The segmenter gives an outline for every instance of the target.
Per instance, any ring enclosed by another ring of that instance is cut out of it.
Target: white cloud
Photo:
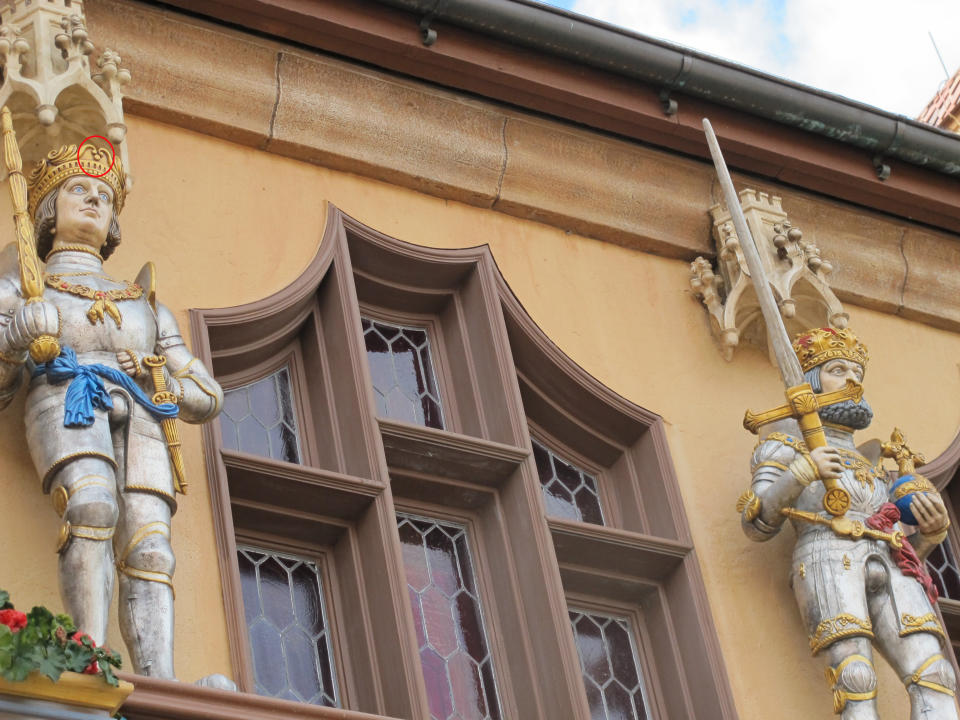
[[[960,2],[956,0],[823,0],[575,0],[573,11],[674,42],[776,75],[912,117],[917,115],[943,82],[944,74],[927,33],[932,30],[950,72],[960,67]]]

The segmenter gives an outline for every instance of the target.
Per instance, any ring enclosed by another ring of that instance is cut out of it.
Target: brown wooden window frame
[[[528,317],[500,274],[487,247],[439,251],[384,236],[328,205],[326,228],[317,254],[301,277],[274,295],[241,307],[190,311],[196,353],[221,377],[238,377],[275,357],[275,347],[291,348],[302,364],[302,393],[302,434],[312,433],[315,446],[299,466],[222,450],[216,422],[203,429],[233,666],[243,689],[249,689],[249,659],[235,557],[237,536],[268,535],[294,545],[305,542],[322,554],[332,579],[328,608],[340,610],[331,622],[342,657],[336,671],[345,708],[381,715],[416,718],[429,716],[404,576],[396,520],[397,507],[416,515],[445,518],[468,527],[504,717],[588,719],[589,715],[567,610],[567,597],[584,597],[637,614],[636,643],[645,631],[656,671],[645,677],[658,720],[677,718],[730,719],[736,714],[660,417],[617,396],[567,358]],[[361,315],[428,328],[447,429],[438,430],[376,416],[360,323]],[[607,526],[546,518],[530,433],[598,478]]]

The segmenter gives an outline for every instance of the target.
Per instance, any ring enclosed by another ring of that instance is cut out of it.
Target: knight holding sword
[[[175,418],[196,424],[211,420],[221,409],[223,393],[206,368],[188,351],[172,312],[155,300],[152,264],[148,263],[135,282],[119,281],[104,272],[103,264],[121,243],[118,217],[126,197],[123,168],[109,150],[89,143],[52,150],[29,174],[29,195],[16,189],[24,183],[9,116],[4,112],[6,158],[17,217],[19,258],[2,257],[0,281],[0,408],[7,406],[24,380],[28,383],[25,416],[27,445],[45,491],[62,520],[58,543],[60,589],[67,610],[98,645],[105,642],[109,607],[116,577],[119,581],[119,617],[135,673],[173,679],[174,558],[170,540],[170,523],[177,506],[177,493],[185,489]],[[37,255],[47,263],[41,274]]]
[[[946,654],[952,652],[934,607],[938,593],[924,565],[925,557],[945,539],[950,521],[942,500],[930,481],[915,471],[923,458],[910,450],[897,429],[888,443],[856,446],[852,434],[868,427],[874,414],[863,396],[862,384],[868,361],[868,349],[849,329],[818,328],[799,334],[791,344],[710,124],[704,121],[708,142],[760,304],[785,387],[787,404],[761,414],[747,413],[743,425],[762,438],[751,458],[752,482],[736,503],[744,531],[751,540],[764,541],[776,536],[789,518],[797,534],[790,579],[813,654],[826,657],[826,680],[833,694],[834,712],[846,720],[876,720],[878,687],[872,649],[877,648],[899,675],[909,694],[912,719],[957,720],[956,677]],[[881,457],[893,458],[899,466],[899,479],[889,482]],[[902,523],[917,527],[907,538]]]

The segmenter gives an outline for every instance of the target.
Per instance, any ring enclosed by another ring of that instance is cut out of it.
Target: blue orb
[[[890,491],[890,499],[896,506],[900,512],[902,523],[916,526],[918,523],[910,508],[911,503],[917,492],[910,492],[897,499],[897,488],[906,483],[915,480],[915,476],[911,475],[904,475],[897,479]]]

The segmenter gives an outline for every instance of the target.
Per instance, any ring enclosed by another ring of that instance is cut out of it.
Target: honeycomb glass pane
[[[627,618],[610,616],[570,608],[569,615],[577,648],[592,720],[646,720],[651,717],[646,698],[636,647]]]
[[[431,716],[431,720],[498,720],[501,716],[480,602],[476,593],[465,528],[456,525],[399,515],[398,523],[407,580]]]
[[[224,406],[219,418],[224,447],[230,449],[294,463],[301,462],[300,446],[291,390],[289,370],[285,367],[268,376],[249,384],[225,391]]]
[[[927,568],[941,596],[951,600],[960,600],[960,570],[951,547],[948,539],[932,550],[927,559]]]
[[[254,665],[255,690],[258,694],[331,707],[339,706],[337,690],[332,671],[329,627],[324,608],[321,576],[316,565],[307,559],[249,547],[238,547],[242,591]]]
[[[441,401],[432,361],[428,336],[426,329],[394,325],[364,318],[361,323],[378,413],[385,417],[440,429],[444,427]]]
[[[537,440],[532,439],[535,460],[541,484],[547,515],[554,517],[601,525],[605,524],[596,481],[593,476],[558,455]]]

